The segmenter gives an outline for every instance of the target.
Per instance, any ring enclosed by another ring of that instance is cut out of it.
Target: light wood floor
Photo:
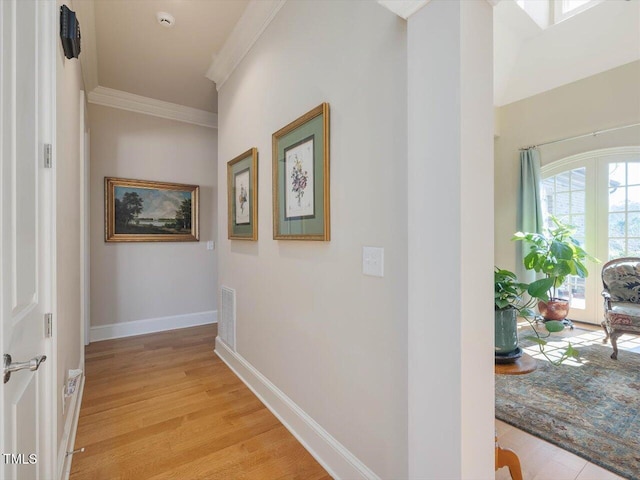
[[[86,348],[86,381],[75,447],[85,447],[85,452],[74,455],[70,480],[219,479],[289,479],[330,480],[330,476],[213,352],[216,326],[204,326],[95,343]],[[501,446],[514,449],[519,455],[525,480],[612,480],[621,478],[583,459],[496,419],[496,428]],[[510,479],[506,467],[496,471],[495,480]]]
[[[331,478],[327,473],[273,415],[213,352],[216,327],[212,325],[95,343],[86,348],[86,381],[75,445],[76,449],[84,446],[85,452],[74,455],[70,480],[161,479],[195,480],[200,479],[284,479],[327,480]]]
[[[580,457],[514,427],[496,419],[496,427],[499,443],[502,448],[510,448],[518,454],[521,464],[524,480],[624,480],[624,479]],[[511,479],[508,468],[504,467],[496,471],[495,480],[507,480]]]

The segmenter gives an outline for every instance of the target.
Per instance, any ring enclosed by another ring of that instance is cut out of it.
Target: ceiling
[[[249,0],[94,0],[95,31],[98,85],[109,88],[211,112],[217,112],[217,95],[215,84],[205,77],[213,55],[217,54],[245,10]],[[160,25],[155,17],[158,11],[170,13],[175,19],[174,27],[168,28]]]
[[[494,105],[499,106],[523,99],[640,59],[640,0],[625,1],[619,0],[604,1],[581,13],[543,29],[512,0],[502,0],[494,9]]]
[[[116,92],[124,92],[207,112],[217,112],[217,95],[215,84],[205,76],[217,54],[221,53],[218,63],[225,63],[222,48],[241,18],[245,21],[253,19],[256,27],[264,28],[266,24],[257,22],[255,12],[269,3],[285,3],[281,1],[247,0],[74,0],[73,6],[78,13],[83,31],[83,74],[88,93],[100,85]],[[513,0],[502,0],[494,8],[494,96],[496,106],[504,105],[616,67],[640,59],[640,0],[623,1],[615,0],[606,1],[576,16],[545,29],[540,28]],[[162,27],[155,18],[158,11],[169,12],[176,20],[172,28]],[[244,24],[233,40],[246,40],[247,32]],[[424,0],[411,0],[404,3],[414,2],[424,4]]]

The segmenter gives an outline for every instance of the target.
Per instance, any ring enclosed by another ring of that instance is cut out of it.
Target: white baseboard
[[[61,480],[68,480],[70,475],[72,459],[73,455],[66,456],[67,451],[72,451],[74,446],[82,398],[85,382],[85,377],[83,373],[81,382],[77,393],[72,396],[71,399],[62,439],[59,447],[58,456],[58,478]]]
[[[335,480],[346,479],[379,480],[379,477],[358,459],[305,412],[238,353],[232,350],[216,336],[215,352],[261,401],[283,424],[305,448],[325,469]]]
[[[215,323],[217,323],[217,310],[163,317],[125,322],[101,326],[93,326],[90,330],[90,342],[140,335],[183,328]]]

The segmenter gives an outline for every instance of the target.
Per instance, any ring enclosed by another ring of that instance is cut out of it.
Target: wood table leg
[[[512,480],[523,480],[519,458],[515,452],[509,449],[505,449],[500,447],[497,442],[497,438],[496,437],[495,450],[495,468],[496,470],[505,466],[509,468],[510,473]]]

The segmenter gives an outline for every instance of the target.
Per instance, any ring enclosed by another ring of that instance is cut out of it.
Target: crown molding
[[[105,87],[99,86],[88,93],[88,99],[89,103],[111,107],[158,117],[202,126],[210,128],[218,128],[218,118],[217,114],[168,102],[158,100]]]
[[[220,51],[214,59],[205,76],[215,82],[218,90],[220,89],[265,30],[287,0],[251,0],[243,14]]]

